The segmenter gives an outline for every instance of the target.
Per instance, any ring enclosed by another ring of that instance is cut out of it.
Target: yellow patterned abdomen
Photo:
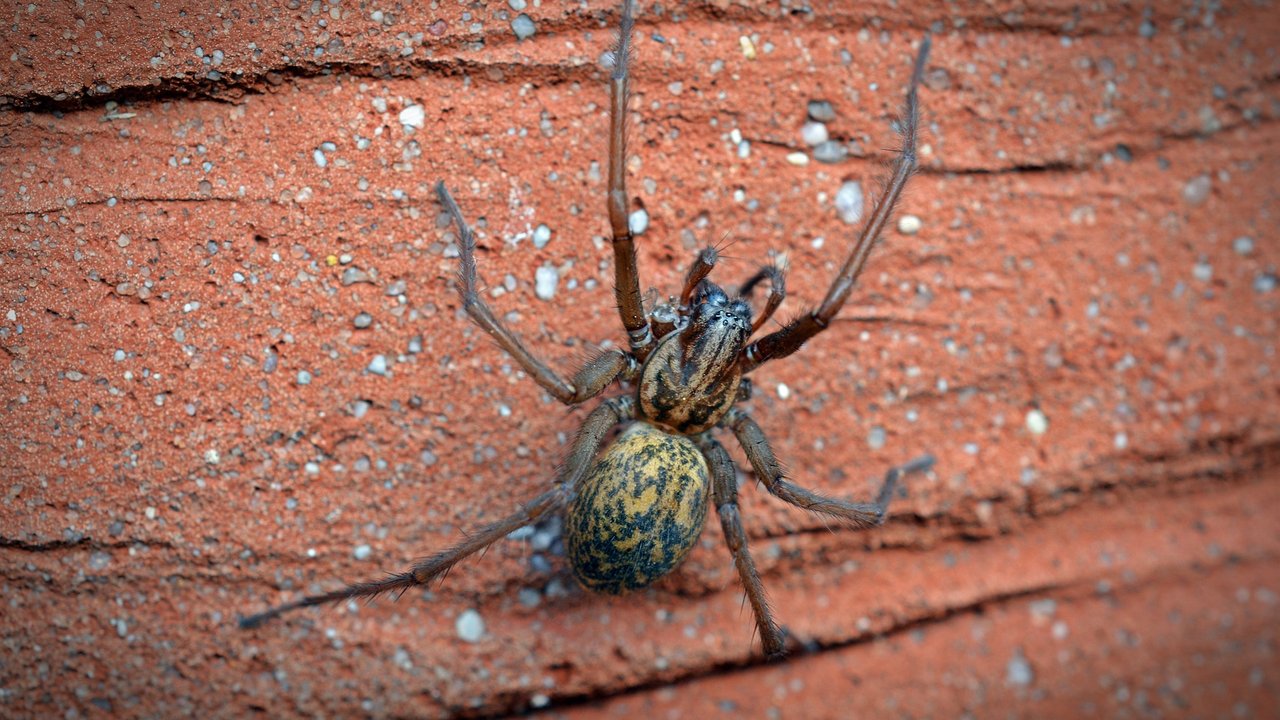
[[[644,422],[636,422],[607,448],[582,484],[567,513],[565,536],[567,555],[582,586],[598,592],[614,594],[645,587],[677,567],[699,538],[707,512],[708,470],[701,452],[689,439],[663,431]]]

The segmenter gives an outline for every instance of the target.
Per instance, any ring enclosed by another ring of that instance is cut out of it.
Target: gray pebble
[[[353,551],[353,557],[358,560],[366,560],[371,556],[372,552],[370,545],[366,544],[362,544],[355,547]]]
[[[801,136],[804,143],[811,147],[815,147],[830,140],[827,128],[824,123],[813,121],[809,121],[804,124],[801,129]]]
[[[456,620],[455,627],[459,638],[468,643],[475,643],[480,641],[485,633],[485,623],[477,611],[473,609],[467,609],[460,614]]]
[[[807,113],[810,120],[825,123],[833,121],[836,116],[833,105],[829,101],[823,100],[810,100],[807,106]]]
[[[520,12],[527,8],[527,0],[508,0],[508,4],[511,9],[517,12]]]
[[[387,296],[396,296],[404,294],[407,286],[405,280],[397,280],[388,285],[384,293]]]
[[[341,285],[348,286],[357,283],[373,283],[373,277],[359,268],[352,266],[345,268],[341,276]]]
[[[111,561],[111,557],[107,552],[98,551],[91,554],[89,561],[89,566],[91,570],[99,571],[107,568]]]
[[[835,207],[841,219],[848,224],[856,223],[862,216],[864,205],[864,194],[859,181],[846,181],[837,192],[835,199]]]
[[[1273,273],[1261,273],[1255,278],[1254,285],[1254,290],[1259,293],[1268,293],[1274,291],[1277,286],[1277,276]]]
[[[301,369],[297,374],[296,379],[298,385],[309,385],[313,378],[312,374],[309,372]]]
[[[1254,246],[1254,242],[1252,238],[1248,236],[1236,237],[1233,243],[1233,248],[1236,253],[1243,256],[1248,256],[1253,252]]]
[[[1203,174],[1188,181],[1184,187],[1183,192],[1183,197],[1185,201],[1192,205],[1199,205],[1205,202],[1209,196],[1212,188],[1212,181],[1209,175]]]
[[[541,595],[538,591],[531,588],[521,588],[518,592],[518,599],[520,603],[526,607],[535,607],[541,602]]]
[[[533,21],[528,15],[522,13],[511,21],[511,26],[518,40],[524,40],[533,36],[536,31],[536,27]]]
[[[814,159],[821,163],[834,164],[844,161],[848,156],[848,150],[844,144],[837,141],[829,140],[816,146],[812,152]]]
[[[884,447],[886,440],[886,432],[884,428],[880,426],[873,426],[868,434],[867,441],[868,447],[873,450],[878,450]]]
[[[1008,662],[1006,672],[1006,682],[1011,685],[1022,686],[1028,686],[1032,684],[1034,680],[1034,672],[1030,664],[1019,648]]]
[[[423,348],[423,339],[421,335],[415,335],[410,340],[408,344],[408,352],[411,354],[418,354],[422,352]]]
[[[388,370],[387,358],[382,353],[374,356],[367,367],[368,372],[385,376]]]
[[[371,315],[365,312],[361,312],[354,317],[353,323],[356,328],[362,329],[370,327],[372,323],[372,319]]]

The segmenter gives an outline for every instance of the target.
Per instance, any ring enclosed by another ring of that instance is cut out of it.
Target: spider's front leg
[[[616,379],[634,373],[637,367],[629,355],[619,350],[606,351],[581,368],[570,383],[527,350],[518,338],[498,320],[478,292],[474,235],[444,183],[438,182],[436,188],[439,200],[458,228],[460,261],[459,290],[465,310],[475,323],[488,333],[537,383],[562,402],[569,405],[577,404],[598,395]]]
[[[634,24],[632,0],[624,0],[618,38],[613,52],[614,64],[609,83],[610,111],[608,205],[615,265],[615,293],[621,319],[627,332],[631,351],[642,362],[652,349],[654,337],[643,308],[634,240],[629,225],[628,198],[626,188],[626,130],[629,89],[628,69],[631,50],[631,37]]]
[[[854,246],[819,307],[776,331],[747,346],[742,352],[741,368],[745,374],[768,361],[785,357],[795,352],[808,340],[828,327],[849,297],[870,253],[888,221],[907,182],[917,166],[916,148],[917,142],[918,110],[917,94],[931,45],[930,39],[927,35],[922,42],[915,63],[907,95],[901,130],[902,145],[883,195],[876,204],[857,238]]]
[[[513,514],[480,528],[452,547],[417,562],[408,571],[392,574],[380,580],[352,584],[340,590],[304,598],[240,619],[241,628],[253,628],[290,610],[356,598],[372,598],[387,592],[403,592],[413,587],[426,584],[443,575],[457,563],[520,528],[533,523],[551,511],[563,507],[572,496],[587,472],[607,433],[617,425],[634,418],[634,401],[629,397],[605,399],[584,421],[554,488],[542,494]]]

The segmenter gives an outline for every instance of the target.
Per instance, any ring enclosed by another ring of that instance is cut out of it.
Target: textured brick
[[[775,252],[790,264],[786,313],[817,303],[853,234],[833,207],[837,189],[854,179],[872,196],[887,160],[915,43],[930,28],[936,40],[922,101],[922,166],[900,208],[923,222],[914,236],[888,231],[842,319],[794,358],[758,370],[752,409],[797,483],[847,497],[869,498],[886,468],[927,451],[939,458],[934,473],[913,479],[882,530],[845,531],[781,504],[745,475],[741,510],[777,616],[802,648],[787,664],[765,666],[716,522],[676,575],[639,595],[603,599],[573,588],[562,559],[510,539],[460,566],[441,584],[398,600],[301,611],[251,632],[236,629],[235,615],[400,568],[545,489],[585,411],[564,411],[464,318],[451,282],[457,266],[431,185],[444,179],[479,232],[479,266],[496,310],[555,366],[570,369],[602,341],[625,342],[614,308],[604,195],[607,98],[597,61],[611,38],[614,12],[550,3],[526,9],[538,32],[517,43],[509,4],[422,3],[386,10],[304,3],[296,10],[239,3],[127,8],[87,0],[83,5],[14,5],[0,49],[0,204],[7,225],[0,263],[0,552],[4,601],[2,715],[501,715],[547,704],[564,715],[841,717],[853,698],[868,716],[998,716],[1275,715],[1280,424],[1277,338],[1280,16],[1272,6],[1155,3],[1147,10],[1046,1],[976,5],[816,2],[808,12],[760,2],[644,3],[635,56],[630,192],[652,221],[639,243],[643,283],[673,293],[701,243],[728,245],[716,277],[732,285]],[[812,99],[832,102],[831,138],[856,145],[844,163],[792,165]],[[485,625],[477,643],[460,640],[456,620],[473,609]],[[554,298],[535,298],[534,273],[550,265],[559,275]],[[421,104],[425,126],[409,133],[398,114]],[[736,129],[752,148],[744,159],[730,138]],[[553,232],[543,248],[531,239],[541,223]]]

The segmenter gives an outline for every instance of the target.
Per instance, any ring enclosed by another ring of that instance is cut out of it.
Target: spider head
[[[732,299],[718,286],[707,280],[702,280],[693,294],[688,322],[682,332],[682,338],[687,357],[694,362],[715,367],[727,367],[734,362],[751,334],[752,322],[750,305],[743,299]]]

